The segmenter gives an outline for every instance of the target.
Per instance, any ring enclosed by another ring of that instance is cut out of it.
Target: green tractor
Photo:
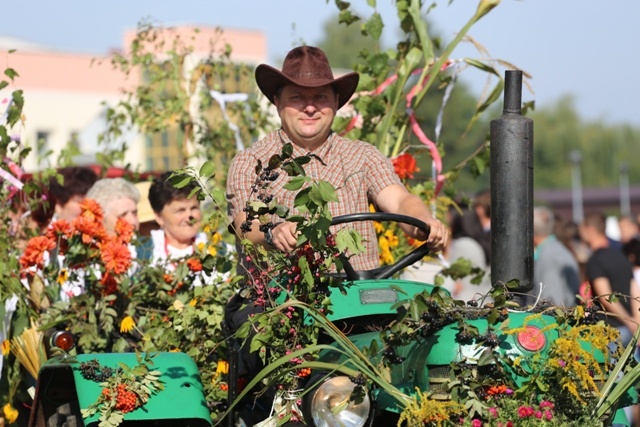
[[[426,256],[429,249],[423,244],[392,265],[369,271],[354,271],[346,261],[344,289],[331,292],[332,312],[327,318],[358,348],[365,349],[372,365],[379,365],[384,358],[391,362],[388,378],[390,384],[406,396],[415,396],[418,390],[436,401],[450,401],[453,394],[474,393],[481,403],[482,382],[489,383],[499,378],[519,388],[536,376],[538,365],[549,359],[553,344],[560,336],[556,317],[539,313],[484,309],[484,313],[500,313],[497,318],[490,315],[448,318],[448,309],[440,306],[437,301],[452,300],[447,291],[434,285],[394,278],[398,272]],[[320,427],[344,426],[353,427],[396,425],[403,408],[397,397],[370,381],[355,399],[352,394],[360,384],[357,378],[334,371],[317,369],[306,381],[300,395],[300,407],[305,424],[284,424]],[[391,349],[382,339],[381,330],[390,338],[388,326],[396,319],[404,301],[419,295],[423,305],[416,309],[413,325],[421,331]],[[428,225],[409,217],[382,213],[364,213],[333,218],[334,225],[357,221],[392,221],[408,223],[428,232]],[[254,416],[262,410],[265,420],[273,413],[271,402],[258,403],[259,399],[245,397],[245,405],[238,404],[235,412],[228,420],[228,426],[254,425],[246,423],[242,413],[248,411]],[[340,366],[349,364],[341,351],[323,350],[317,360],[331,366]],[[605,366],[606,356],[587,342],[581,342],[580,346],[598,366]],[[623,411],[619,410],[610,419],[617,425],[629,425]],[[600,388],[604,383],[603,373],[595,368],[590,372],[594,382]],[[451,308],[458,311],[483,312],[480,308],[474,310],[457,301]],[[230,398],[237,396],[232,375],[230,379]],[[480,384],[475,390],[462,384],[466,380]],[[230,367],[237,366],[237,361],[231,360]],[[501,328],[491,327],[499,324],[509,326]]]

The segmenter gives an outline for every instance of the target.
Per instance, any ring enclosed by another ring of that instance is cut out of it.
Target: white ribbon
[[[225,94],[211,89],[210,93],[211,97],[219,103],[224,118],[227,122],[229,127],[234,131],[236,143],[236,147],[238,151],[242,151],[245,148],[240,136],[240,132],[238,126],[230,121],[226,111],[226,102],[244,102],[248,100],[248,94],[240,93],[235,93]]]

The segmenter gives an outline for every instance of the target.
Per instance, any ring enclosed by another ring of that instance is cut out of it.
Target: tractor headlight
[[[360,427],[364,426],[370,413],[371,403],[368,394],[357,401],[351,400],[351,394],[356,385],[346,376],[332,377],[320,385],[311,398],[311,416],[316,427],[331,427],[335,426],[348,427]]]

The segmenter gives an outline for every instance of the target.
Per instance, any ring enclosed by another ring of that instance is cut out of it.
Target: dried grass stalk
[[[39,331],[36,325],[32,323],[31,327],[27,329],[20,335],[11,339],[11,351],[19,362],[35,380],[37,378],[39,370],[46,360],[46,355],[43,342],[43,333]]]

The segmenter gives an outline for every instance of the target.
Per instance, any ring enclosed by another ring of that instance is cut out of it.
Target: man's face
[[[280,95],[274,98],[274,102],[277,108],[284,130],[294,143],[308,149],[313,150],[323,143],[327,138],[337,110],[338,98],[333,89],[330,85],[317,88],[305,88],[294,85],[288,85],[283,87]]]

